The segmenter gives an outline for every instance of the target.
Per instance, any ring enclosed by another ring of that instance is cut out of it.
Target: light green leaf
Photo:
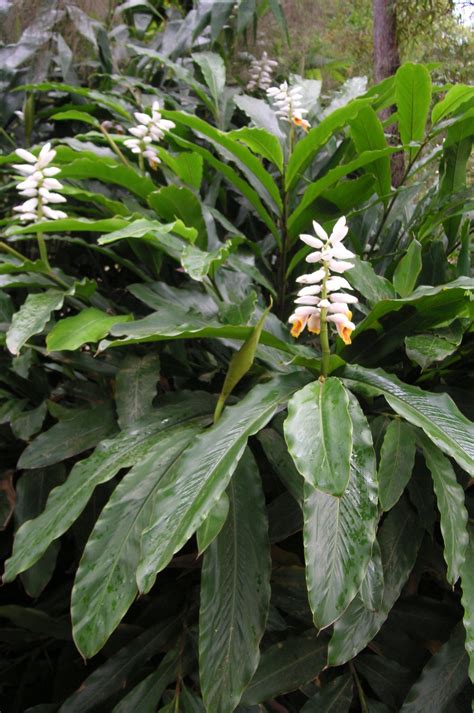
[[[370,304],[374,306],[382,300],[396,299],[396,293],[391,283],[385,278],[376,274],[371,264],[368,260],[363,260],[356,256],[352,261],[353,265],[349,275],[350,282],[356,291],[363,295]]]
[[[399,131],[402,143],[406,145],[412,142],[420,143],[424,140],[426,122],[430,108],[432,87],[430,75],[426,67],[420,64],[404,63],[397,71],[395,77],[395,95],[397,110]],[[415,146],[409,148],[410,160],[415,157],[419,149]]]
[[[430,713],[436,711],[443,711],[454,710],[454,700],[456,696],[466,684],[467,677],[468,659],[464,646],[465,634],[462,626],[457,626],[453,631],[449,640],[433,655],[424,668],[419,679],[410,690],[401,708],[399,713]]]
[[[232,713],[256,670],[260,656],[259,645],[264,632],[270,597],[270,574],[271,568],[264,498],[257,466],[248,449],[244,454],[228,486],[230,509],[226,524],[205,553],[201,577],[199,640],[199,662],[201,687],[206,709],[221,713]]]
[[[117,373],[115,385],[115,398],[119,425],[122,430],[132,426],[138,421],[152,412],[152,404],[156,394],[156,386],[160,376],[160,360],[158,354],[151,352],[142,357],[130,354],[124,360]]]
[[[416,450],[415,436],[412,427],[398,418],[392,421],[387,427],[382,446],[378,473],[379,489],[379,499],[383,511],[388,511],[397,503],[410,479],[414,465]]]
[[[163,480],[150,522],[142,537],[142,557],[137,573],[137,579],[140,591],[147,592],[153,586],[157,573],[165,567],[173,556],[189,539],[202,523],[226,487],[244,451],[248,438],[266,425],[279,406],[286,403],[290,395],[301,386],[303,376],[293,374],[273,379],[252,389],[238,404],[227,408],[217,423],[198,437],[176,462]]]
[[[465,560],[461,568],[461,575],[462,597],[461,601],[464,611],[463,622],[466,634],[465,648],[469,656],[469,677],[474,684],[474,525],[468,523],[468,529],[469,541],[465,556]]]
[[[349,396],[340,380],[335,377],[330,377],[323,382],[316,381],[306,386],[291,398],[288,408],[288,415],[284,427],[285,437],[289,451],[298,470],[310,486],[333,496],[342,496],[349,481],[353,431],[349,410]]]
[[[141,198],[146,200],[147,196],[157,188],[152,180],[142,175],[132,167],[124,164],[109,157],[80,158],[80,154],[73,152],[66,154],[63,147],[64,157],[68,156],[68,162],[60,162],[61,173],[60,178],[85,179],[94,179],[109,184],[119,185]],[[63,159],[63,153],[58,152],[58,157]]]
[[[212,509],[197,531],[196,536],[199,556],[203,554],[218,535],[222,528],[225,524],[228,516],[230,503],[225,491],[214,505]]]
[[[305,636],[291,637],[272,646],[263,653],[257,670],[250,684],[243,695],[242,704],[253,705],[275,698],[281,694],[295,690],[316,677],[325,666],[327,650],[327,644],[322,636],[317,637],[314,631]]]
[[[218,107],[225,87],[226,77],[226,71],[224,61],[220,55],[216,53],[204,51],[191,54],[193,60],[200,68],[205,81],[210,90],[212,96],[216,107]]]
[[[44,511],[39,517],[24,524],[16,534],[12,555],[6,564],[4,580],[11,581],[21,572],[27,569],[41,557],[51,542],[65,533],[82,512],[95,488],[113,478],[121,469],[133,466],[143,460],[161,438],[165,430],[179,424],[183,424],[201,415],[212,413],[214,406],[213,399],[201,392],[193,393],[184,391],[180,396],[162,398],[162,406],[140,424],[140,428],[135,427],[102,442],[90,456],[73,467],[66,482],[52,491]]]
[[[282,173],[283,169],[283,153],[280,141],[276,136],[263,128],[251,127],[244,127],[240,129],[228,132],[227,135],[234,139],[243,143],[255,153],[272,162]]]
[[[206,251],[200,250],[193,245],[184,246],[181,256],[181,263],[183,268],[193,280],[202,281],[211,272],[226,261],[231,252],[237,248],[240,239],[236,238],[235,239],[227,240],[225,244],[221,247],[211,251]]]
[[[380,527],[378,539],[381,550],[384,579],[384,592],[381,606],[378,612],[369,611],[358,596],[353,600],[341,618],[336,621],[328,652],[328,665],[333,666],[342,665],[357,655],[377,634],[397,599],[414,565],[424,532],[411,507],[401,500],[388,514]]]
[[[133,319],[131,315],[110,315],[94,307],[90,307],[84,309],[75,316],[65,318],[56,323],[46,338],[46,344],[49,352],[58,351],[72,351],[77,349],[84,344],[98,341],[107,335],[113,325],[119,323],[127,322]]]
[[[99,123],[98,119],[86,112],[78,110],[66,110],[68,111],[58,112],[49,117],[54,120],[77,121],[83,122],[93,126],[98,127]]]
[[[307,135],[297,143],[288,163],[286,174],[286,191],[291,190],[303,174],[312,161],[317,152],[327,143],[332,135],[337,131],[343,128],[351,119],[355,118],[360,111],[372,102],[368,99],[356,99],[341,108],[337,109],[319,123],[319,125],[309,131]]]
[[[370,429],[356,398],[352,394],[349,403],[349,412],[353,427],[353,447],[350,478],[342,498],[326,494],[305,483],[304,518],[304,542],[308,596],[316,628],[323,629],[335,622],[345,610],[357,593],[364,579],[370,560],[378,522],[376,472],[375,456]]]
[[[354,118],[350,120],[351,134],[358,153],[361,154],[365,151],[383,149],[387,147],[387,142],[382,124],[375,111],[371,106],[363,106]],[[379,159],[367,167],[366,171],[375,175],[377,192],[380,197],[387,201],[391,190],[391,174],[390,159],[388,155]]]
[[[457,111],[460,106],[474,97],[474,87],[470,85],[457,84],[449,89],[444,98],[434,106],[431,117],[433,125],[437,124],[451,114]]]
[[[217,402],[214,417],[215,422],[219,419],[227,399],[237,385],[249,370],[254,362],[256,350],[258,346],[266,318],[271,308],[272,303],[265,309],[250,335],[245,341],[237,352],[233,354],[230,362],[228,368],[222,389]]]
[[[396,377],[387,373],[380,369],[369,370],[359,366],[345,366],[343,370],[343,376],[353,382],[365,384],[372,387],[384,396],[394,411],[414,425],[422,428],[431,441],[437,445],[443,452],[452,457],[470,474],[474,474],[474,426],[458,409],[450,397],[446,394],[441,394],[425,392],[417,387],[404,384]]]
[[[280,128],[278,120],[274,111],[270,106],[267,101],[254,97],[246,95],[237,95],[233,97],[235,105],[244,112],[251,120],[256,128],[264,129],[277,138],[280,144],[285,140],[285,136]]]
[[[444,544],[444,556],[448,567],[447,576],[448,581],[454,586],[460,575],[465,559],[465,555],[469,541],[467,529],[468,515],[465,505],[465,497],[463,488],[458,482],[453,468],[450,462],[430,440],[422,434],[418,434],[418,439],[422,447],[426,464],[432,475],[434,489],[440,514],[440,523]]]
[[[207,231],[202,213],[201,204],[199,200],[189,188],[170,185],[161,188],[148,196],[148,203],[162,220],[171,222],[179,219],[188,227],[196,229],[198,237],[197,244],[203,248],[207,248]]]
[[[135,573],[140,557],[140,540],[142,531],[148,524],[153,505],[152,501],[159,489],[160,481],[191,440],[200,430],[198,425],[191,423],[184,426],[179,425],[164,432],[160,440],[150,449],[145,458],[139,461],[120,482],[101,513],[88,540],[77,571],[71,598],[71,613],[74,642],[84,658],[91,658],[101,649],[120,622],[137,595]]]
[[[67,293],[52,289],[39,293],[29,294],[19,311],[14,314],[6,336],[6,346],[12,354],[19,354],[22,346],[33,336],[42,332],[50,318],[52,312],[61,308]]]
[[[422,264],[421,252],[422,252],[421,244],[414,238],[410,244],[405,254],[396,267],[393,278],[393,284],[398,293],[403,297],[410,295],[414,290],[418,276],[421,272]]]

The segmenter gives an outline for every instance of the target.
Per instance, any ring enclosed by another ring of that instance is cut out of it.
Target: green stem
[[[329,370],[330,351],[329,340],[329,333],[327,317],[327,308],[321,308],[320,317],[320,341],[322,356],[321,375],[324,379],[327,378]],[[329,276],[329,271],[327,265],[325,265],[325,273],[322,285],[321,297],[322,301],[327,299],[327,288],[326,283]]]
[[[144,156],[141,154],[139,154],[139,169],[143,176],[145,176],[145,165]]]
[[[289,210],[289,204],[290,196],[286,189],[283,189],[283,209],[281,217],[281,250],[278,263],[278,304],[280,316],[282,316],[285,308],[286,292],[286,279],[287,263],[289,244],[288,224]],[[288,160],[292,153],[294,148],[296,135],[294,126],[290,123],[289,142],[289,149]],[[283,186],[285,186],[286,180],[286,164],[282,176]]]
[[[0,250],[2,250],[7,253],[23,261],[27,261],[27,257],[21,253],[17,251],[7,244],[2,241],[0,243]]]
[[[369,712],[364,692],[357,673],[352,661],[348,663],[350,670],[356,684],[360,705],[361,713],[369,713]]]
[[[114,152],[115,152],[125,166],[130,167],[130,165],[123,153],[115,141],[103,126],[99,124],[99,129],[104,136]]]

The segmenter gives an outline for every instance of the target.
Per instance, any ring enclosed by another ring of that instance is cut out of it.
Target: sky
[[[460,15],[462,19],[463,24],[472,28],[474,28],[474,2],[467,0],[455,0],[455,4],[457,11]]]

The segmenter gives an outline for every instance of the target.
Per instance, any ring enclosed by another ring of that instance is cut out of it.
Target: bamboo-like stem
[[[320,314],[320,340],[322,357],[321,368],[321,376],[323,379],[327,378],[329,370],[330,351],[329,340],[329,333],[327,317],[327,308],[323,307],[322,306]],[[321,297],[322,301],[327,299],[327,282],[329,275],[329,271],[327,265],[325,265],[325,273],[322,285]]]
[[[130,165],[128,161],[123,153],[113,138],[101,124],[99,124],[99,129],[104,136],[114,152],[115,152],[125,166],[130,167]]]

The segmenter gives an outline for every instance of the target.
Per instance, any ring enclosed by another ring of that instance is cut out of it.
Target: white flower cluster
[[[124,145],[132,151],[132,153],[142,155],[153,169],[161,162],[151,142],[158,142],[164,137],[165,132],[175,127],[174,122],[162,118],[158,101],[154,101],[152,105],[152,110],[151,115],[141,112],[135,112],[134,115],[138,123],[138,125],[129,129],[129,133],[136,138],[124,140]]]
[[[313,273],[300,276],[296,281],[305,285],[298,293],[295,303],[298,305],[288,321],[292,324],[291,334],[297,338],[307,325],[308,331],[319,334],[322,319],[334,324],[345,344],[351,344],[351,333],[356,326],[351,322],[352,314],[348,305],[358,303],[357,298],[340,290],[352,290],[351,285],[341,274],[354,267],[349,260],[356,256],[343,246],[342,242],[348,231],[344,215],[336,222],[330,237],[318,222],[312,221],[316,236],[304,234],[300,235],[300,239],[315,250],[306,257],[307,263],[318,263],[322,266]]]
[[[265,91],[270,88],[272,80],[272,74],[274,70],[278,65],[278,62],[269,58],[267,52],[264,51],[260,59],[253,57],[251,61],[249,73],[249,81],[247,85],[247,90],[252,91],[258,89]]]
[[[286,81],[276,87],[270,87],[267,91],[267,96],[271,98],[275,107],[277,108],[276,115],[285,121],[290,122],[302,128],[307,131],[310,125],[308,121],[303,118],[309,111],[303,107],[302,99],[303,97],[303,89],[297,85],[290,88]]]
[[[51,148],[51,144],[47,143],[42,148],[38,156],[24,149],[17,149],[15,153],[27,163],[23,164],[13,164],[14,168],[26,178],[16,185],[20,195],[27,198],[25,202],[12,208],[20,214],[20,220],[26,222],[39,220],[43,218],[53,220],[67,218],[67,213],[51,208],[49,204],[66,203],[65,197],[53,191],[61,190],[63,186],[54,176],[60,173],[60,169],[49,165],[54,159],[57,152]]]

